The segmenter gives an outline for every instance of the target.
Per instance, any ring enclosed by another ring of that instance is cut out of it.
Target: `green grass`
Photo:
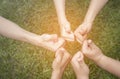
[[[50,79],[51,73],[52,68],[51,67],[52,62],[54,58],[54,53],[43,48],[34,46],[26,43],[17,41],[1,36],[0,37],[0,79]],[[54,5],[52,0],[0,0],[0,15],[14,22],[19,25],[23,28],[29,31],[39,34],[48,33],[53,34],[51,33],[56,33],[60,36],[59,30],[59,26],[58,22]],[[104,54],[115,59],[120,60],[120,8],[119,3],[120,5],[120,0],[110,0],[104,8],[95,19],[91,33],[89,34],[89,38],[93,40],[102,50]],[[71,23],[71,28],[72,26],[73,31],[77,28],[80,23],[82,23],[84,17],[88,7],[89,1],[90,0],[66,0],[66,14],[68,19]],[[105,71],[97,66],[90,60],[86,58],[86,62],[89,66],[90,70],[90,79],[120,79],[115,76]],[[81,49],[81,44],[80,46],[78,42],[70,43],[68,42],[65,47],[72,55],[76,53],[77,51]],[[63,79],[75,79],[75,76],[73,71],[71,65],[69,65],[64,74]]]

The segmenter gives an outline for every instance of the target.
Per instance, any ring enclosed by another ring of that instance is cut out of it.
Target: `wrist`
[[[98,64],[104,60],[105,56],[106,55],[102,54],[93,59],[94,62]]]
[[[61,79],[62,78],[62,74],[64,74],[60,71],[62,70],[54,70],[52,71],[52,75],[51,79]]]
[[[84,20],[83,23],[84,24],[91,24],[91,26],[93,22],[91,21]]]
[[[69,21],[65,18],[63,19],[59,19],[60,28],[61,27],[62,27],[66,25],[67,24],[69,24]]]
[[[39,44],[38,41],[39,39],[39,43],[41,41],[40,37],[41,36],[33,33],[30,33],[26,35],[26,42],[27,42],[34,45],[38,45]]]
[[[62,75],[62,69],[53,69],[53,71],[51,72],[58,74],[60,74],[61,73]]]
[[[85,17],[84,22],[88,22],[93,23],[94,19],[95,19],[95,15],[88,13],[87,13]]]
[[[81,77],[77,77],[77,79],[89,79],[89,76],[79,76]]]

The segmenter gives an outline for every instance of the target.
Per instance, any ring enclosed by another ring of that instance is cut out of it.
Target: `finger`
[[[84,36],[87,32],[87,30],[83,27],[85,26],[80,26],[80,30],[79,31],[82,36]]]
[[[60,48],[64,47],[65,43],[65,40],[62,38],[58,38],[58,42],[57,42],[53,44],[52,45],[53,49],[54,47],[54,51],[58,51],[58,48],[60,51]]]
[[[64,55],[62,61],[62,65],[65,66],[70,62],[71,58],[70,54],[64,49],[63,54],[64,52]]]
[[[77,62],[79,57],[80,58],[81,58],[80,51],[79,51],[73,56],[72,61],[73,62]]]
[[[55,57],[60,56],[58,55],[62,53],[63,54],[62,50],[64,49],[62,48],[60,48],[56,51],[55,56]]]
[[[92,40],[88,40],[89,46],[90,48],[94,50],[97,46],[96,45],[93,41],[92,43]]]
[[[87,40],[86,39],[83,43],[82,50],[83,53],[86,53],[86,50],[87,52],[89,48]]]
[[[81,61],[83,61],[84,57],[84,56],[81,51],[77,52],[79,53],[79,56],[77,60],[80,62]]]
[[[90,47],[92,43],[92,40],[88,40],[87,43],[88,41],[88,46]]]
[[[75,33],[76,39],[81,45],[84,39],[82,35],[80,33],[76,32]]]
[[[87,40],[87,34],[86,34],[83,36],[84,40]]]
[[[87,66],[84,60],[84,56],[82,52],[80,50],[79,52],[80,56],[79,57],[77,60],[79,64],[80,68],[81,67]]]
[[[86,33],[83,37],[82,44],[86,39],[87,41],[87,35]]]
[[[95,47],[97,46],[94,44],[95,43],[91,41],[93,40],[88,40],[88,47],[92,48],[91,49]]]
[[[70,24],[66,24],[65,29],[66,32],[71,33],[71,31]]]
[[[54,42],[57,42],[58,41],[58,37],[57,34],[52,34],[50,38],[48,39]]]
[[[59,62],[61,62],[63,57],[63,51],[62,53],[61,49],[57,49],[59,50],[56,52],[55,58],[56,56],[56,61]]]
[[[83,48],[88,48],[88,43],[86,39],[83,43],[83,47],[82,45]]]
[[[74,56],[73,58],[76,60],[77,59],[81,57],[80,52],[79,50]]]

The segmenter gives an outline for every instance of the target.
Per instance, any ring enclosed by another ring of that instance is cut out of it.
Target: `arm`
[[[83,54],[84,54],[89,58],[93,60],[97,65],[111,73],[119,77],[120,77],[120,62],[109,57],[105,56],[99,48],[90,40],[88,41],[86,40],[83,44],[82,50]]]
[[[57,13],[58,19],[60,26],[61,36],[66,40],[70,41],[74,41],[74,35],[72,31],[71,30],[70,24],[66,17],[65,12],[65,0],[53,0],[54,2]]]
[[[67,21],[65,13],[65,0],[53,0],[55,5],[56,10],[57,12],[58,20],[60,24],[66,22]]]
[[[96,16],[99,12],[104,6],[108,1],[109,0],[91,0],[91,2],[89,8],[85,17],[84,22],[91,23],[93,22]]]
[[[33,45],[37,45],[38,46],[43,47],[50,50],[55,51],[59,48],[64,44],[64,40],[62,38],[58,38],[56,34],[48,35],[49,34],[38,35],[25,30],[21,28],[16,24],[2,17],[0,17],[0,35],[6,36],[6,37],[21,41],[33,44]]]
[[[61,48],[57,50],[54,61],[53,62],[52,67],[53,69],[51,79],[62,79],[62,74],[63,76],[64,71],[71,59],[71,55],[63,48]]]
[[[80,51],[76,53],[73,57],[71,61],[71,64],[75,73],[77,79],[89,79],[89,68],[85,62],[84,61],[84,56],[81,51]]]
[[[82,24],[80,25],[79,26],[75,31],[74,33],[75,33],[76,38],[79,43],[83,43],[83,41],[87,38],[87,34],[91,31],[92,25],[93,22],[95,18],[99,12],[104,6],[107,2],[109,0],[91,0],[91,2],[88,10],[84,20]]]
[[[0,17],[0,34],[9,38],[12,38],[13,39],[22,41],[27,42],[32,42],[30,40],[33,35],[34,37],[37,36],[37,35],[27,31],[19,27],[19,26],[12,22],[2,17]]]
[[[51,72],[53,73],[52,74],[51,79],[62,79],[63,72],[62,74],[60,70],[55,70]]]
[[[111,58],[104,55],[103,55],[99,61],[93,61],[96,62],[97,65],[111,73],[119,77],[120,77],[120,62]]]

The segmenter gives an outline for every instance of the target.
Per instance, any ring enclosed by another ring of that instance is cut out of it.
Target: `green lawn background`
[[[52,70],[51,65],[54,58],[54,53],[45,49],[41,47],[33,46],[33,45],[18,41],[13,40],[2,36],[0,36],[0,79],[50,79],[51,74]],[[0,16],[2,16],[14,22],[20,26],[21,27],[31,32],[39,34],[47,33],[51,34],[56,33],[60,36],[60,31],[55,8],[52,0],[0,0]],[[109,0],[109,1],[96,18],[93,24],[93,26],[92,30],[88,36],[88,38],[92,39],[102,50],[104,54],[115,59],[120,60],[120,4],[120,0]],[[81,24],[83,20],[88,7],[88,5],[90,1],[88,0],[66,0],[66,13],[67,17],[71,24],[71,27],[73,31]],[[90,79],[120,79],[115,76],[109,73],[98,67],[95,63],[90,60],[86,58],[85,59],[86,63],[89,65],[90,71]],[[78,51],[81,49],[81,45],[77,42],[71,43],[72,42],[67,42],[65,48],[73,55]],[[70,64],[69,65],[64,74],[63,79],[75,79],[75,77],[74,73]]]

